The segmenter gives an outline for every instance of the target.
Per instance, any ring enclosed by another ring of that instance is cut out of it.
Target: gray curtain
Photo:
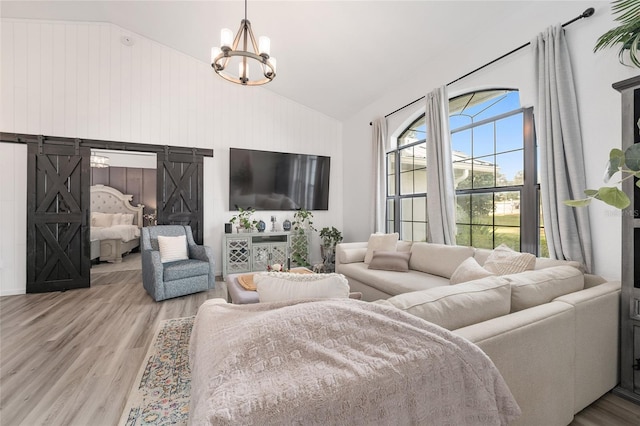
[[[430,242],[442,244],[455,245],[456,225],[456,209],[454,178],[452,163],[449,122],[448,99],[446,85],[434,90],[426,96],[427,162],[427,199],[428,237]]]
[[[582,142],[576,95],[568,48],[561,25],[556,25],[539,34],[531,43],[535,55],[537,84],[537,103],[534,110],[535,114],[537,140],[540,147],[541,194],[542,200],[544,224],[550,256],[557,259],[580,261],[589,272],[592,267],[592,248],[588,208],[572,208],[563,204],[563,200],[583,198],[586,185],[585,171]]]
[[[372,139],[374,166],[374,177],[373,181],[374,189],[374,232],[385,232],[386,202],[386,154],[389,149],[388,143],[386,118],[382,117],[372,121]]]

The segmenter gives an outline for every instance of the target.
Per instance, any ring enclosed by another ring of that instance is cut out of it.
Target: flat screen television
[[[330,157],[323,156],[230,148],[229,210],[253,208],[257,210],[296,210],[302,208],[309,210],[328,210],[330,166]]]

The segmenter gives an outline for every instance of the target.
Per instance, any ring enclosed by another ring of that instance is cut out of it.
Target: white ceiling
[[[262,87],[340,120],[345,120],[400,84],[412,73],[423,72],[451,55],[463,55],[471,49],[482,49],[484,60],[488,61],[525,42],[548,25],[567,21],[580,14],[586,7],[604,2],[512,1],[277,1],[252,0],[248,4],[248,16],[256,36],[265,35],[271,37],[271,52],[278,62],[278,74],[275,80]],[[236,33],[244,14],[243,0],[217,1],[0,1],[1,17],[109,22],[183,52],[207,63],[210,59],[210,47],[219,45],[220,29],[228,26]],[[572,16],[557,16],[558,3],[571,3]],[[469,63],[467,68],[452,76],[452,80],[482,64]]]

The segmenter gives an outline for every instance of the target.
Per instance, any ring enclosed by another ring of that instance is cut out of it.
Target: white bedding
[[[91,227],[90,231],[91,233],[91,240],[96,240],[119,239],[126,242],[140,237],[140,229],[134,225],[114,225],[109,227]]]
[[[394,308],[348,299],[237,305],[205,302],[198,311],[191,336],[190,355],[192,373],[190,417],[190,425],[283,425],[287,424],[320,425],[401,425],[405,424],[462,425],[505,425],[520,415],[520,409],[494,364],[478,347],[444,329]]]

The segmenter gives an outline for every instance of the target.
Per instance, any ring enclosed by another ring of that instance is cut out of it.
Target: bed
[[[122,257],[140,245],[140,229],[143,225],[143,210],[144,206],[139,204],[135,206],[131,205],[132,195],[125,194],[114,188],[103,185],[95,185],[90,188],[91,195],[90,199],[91,227],[90,233],[92,249],[92,260],[97,257],[101,261],[116,263],[122,262]],[[97,241],[99,241],[99,256],[97,252]]]
[[[349,299],[331,299],[234,305],[214,300],[206,301],[199,309],[192,332],[189,353],[192,372],[190,418],[190,425],[271,425],[294,424],[317,425],[343,424],[356,425],[385,424],[461,424],[505,425],[520,416],[520,409],[493,362],[474,344],[440,327],[391,307]]]

